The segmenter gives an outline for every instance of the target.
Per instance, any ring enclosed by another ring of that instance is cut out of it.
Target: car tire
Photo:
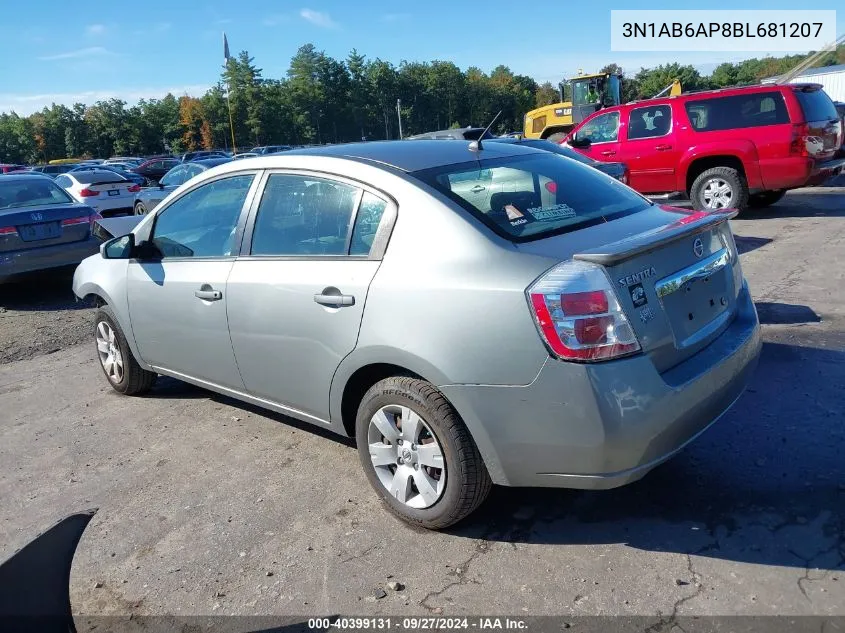
[[[142,216],[147,214],[147,210],[145,206],[142,202],[136,202],[134,206],[134,215],[138,215]]]
[[[492,486],[492,482],[478,450],[469,432],[457,413],[444,396],[426,381],[412,377],[396,376],[382,380],[369,389],[359,405],[356,423],[356,437],[360,461],[370,483],[391,511],[409,524],[430,529],[442,529],[454,524],[471,514],[486,498]],[[405,423],[404,432],[401,425],[406,418],[416,424]],[[440,469],[430,464],[443,464]],[[395,456],[397,463],[389,461]]]
[[[690,199],[695,210],[711,210],[723,208],[733,208],[741,210],[747,206],[749,197],[747,184],[744,177],[734,168],[726,167],[715,167],[702,172],[695,180],[690,191]]]
[[[115,391],[125,395],[140,395],[150,390],[157,379],[157,374],[143,369],[136,361],[113,312],[108,305],[103,305],[96,311],[94,335],[98,358],[102,369],[109,383]]]
[[[786,192],[785,190],[775,190],[773,191],[765,191],[755,194],[750,195],[748,201],[748,206],[752,208],[762,208],[770,206],[776,203],[783,198]]]

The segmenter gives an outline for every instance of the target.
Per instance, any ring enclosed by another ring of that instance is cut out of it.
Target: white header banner
[[[836,37],[836,10],[611,10],[611,51],[722,51],[726,52],[747,51],[771,53],[817,51],[834,44]]]

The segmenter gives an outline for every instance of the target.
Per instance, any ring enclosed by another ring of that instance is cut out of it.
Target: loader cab
[[[619,75],[598,74],[575,77],[570,81],[572,98],[572,113],[573,121],[576,125],[601,108],[614,106],[620,104],[621,83]]]

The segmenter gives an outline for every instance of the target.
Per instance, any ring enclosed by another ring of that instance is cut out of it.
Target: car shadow
[[[742,236],[735,234],[734,237],[739,254],[744,254],[762,247],[772,242],[774,240],[769,238],[749,237]]]
[[[623,544],[640,550],[692,554],[745,563],[845,571],[845,426],[842,422],[842,399],[845,389],[845,352],[780,343],[765,343],[753,382],[731,411],[686,450],[632,485],[607,491],[495,488],[487,502],[464,522],[449,530],[453,535],[499,542],[583,545]]]
[[[0,286],[0,306],[8,310],[27,311],[75,310],[87,309],[92,306],[88,303],[78,300],[73,293],[72,286],[73,273],[76,265],[68,267],[47,271],[25,274],[4,280]]]
[[[841,203],[845,195],[845,188],[840,186],[835,189],[829,189],[815,190],[811,188],[798,191],[802,193],[789,194],[772,206],[761,209],[749,209],[741,215],[741,219],[746,220],[788,218],[817,217],[845,217],[845,206]]]
[[[808,306],[771,302],[755,302],[759,320],[761,324],[778,325],[793,325],[811,323],[820,323],[822,319],[817,313]]]

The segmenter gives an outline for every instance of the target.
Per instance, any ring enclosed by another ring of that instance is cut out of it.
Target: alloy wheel
[[[411,508],[420,509],[427,508],[435,504],[443,494],[446,484],[446,467],[441,446],[431,429],[421,416],[408,407],[400,405],[387,405],[378,410],[371,418],[368,428],[369,454],[378,479],[392,497]]]
[[[119,345],[116,339],[114,330],[106,321],[101,321],[97,324],[96,331],[96,342],[99,359],[108,379],[118,384],[123,380],[124,374],[124,364],[122,355],[120,351]]]
[[[707,181],[702,190],[702,199],[706,208],[719,209],[729,207],[733,200],[733,191],[730,185],[724,180],[720,178],[714,178]]]

